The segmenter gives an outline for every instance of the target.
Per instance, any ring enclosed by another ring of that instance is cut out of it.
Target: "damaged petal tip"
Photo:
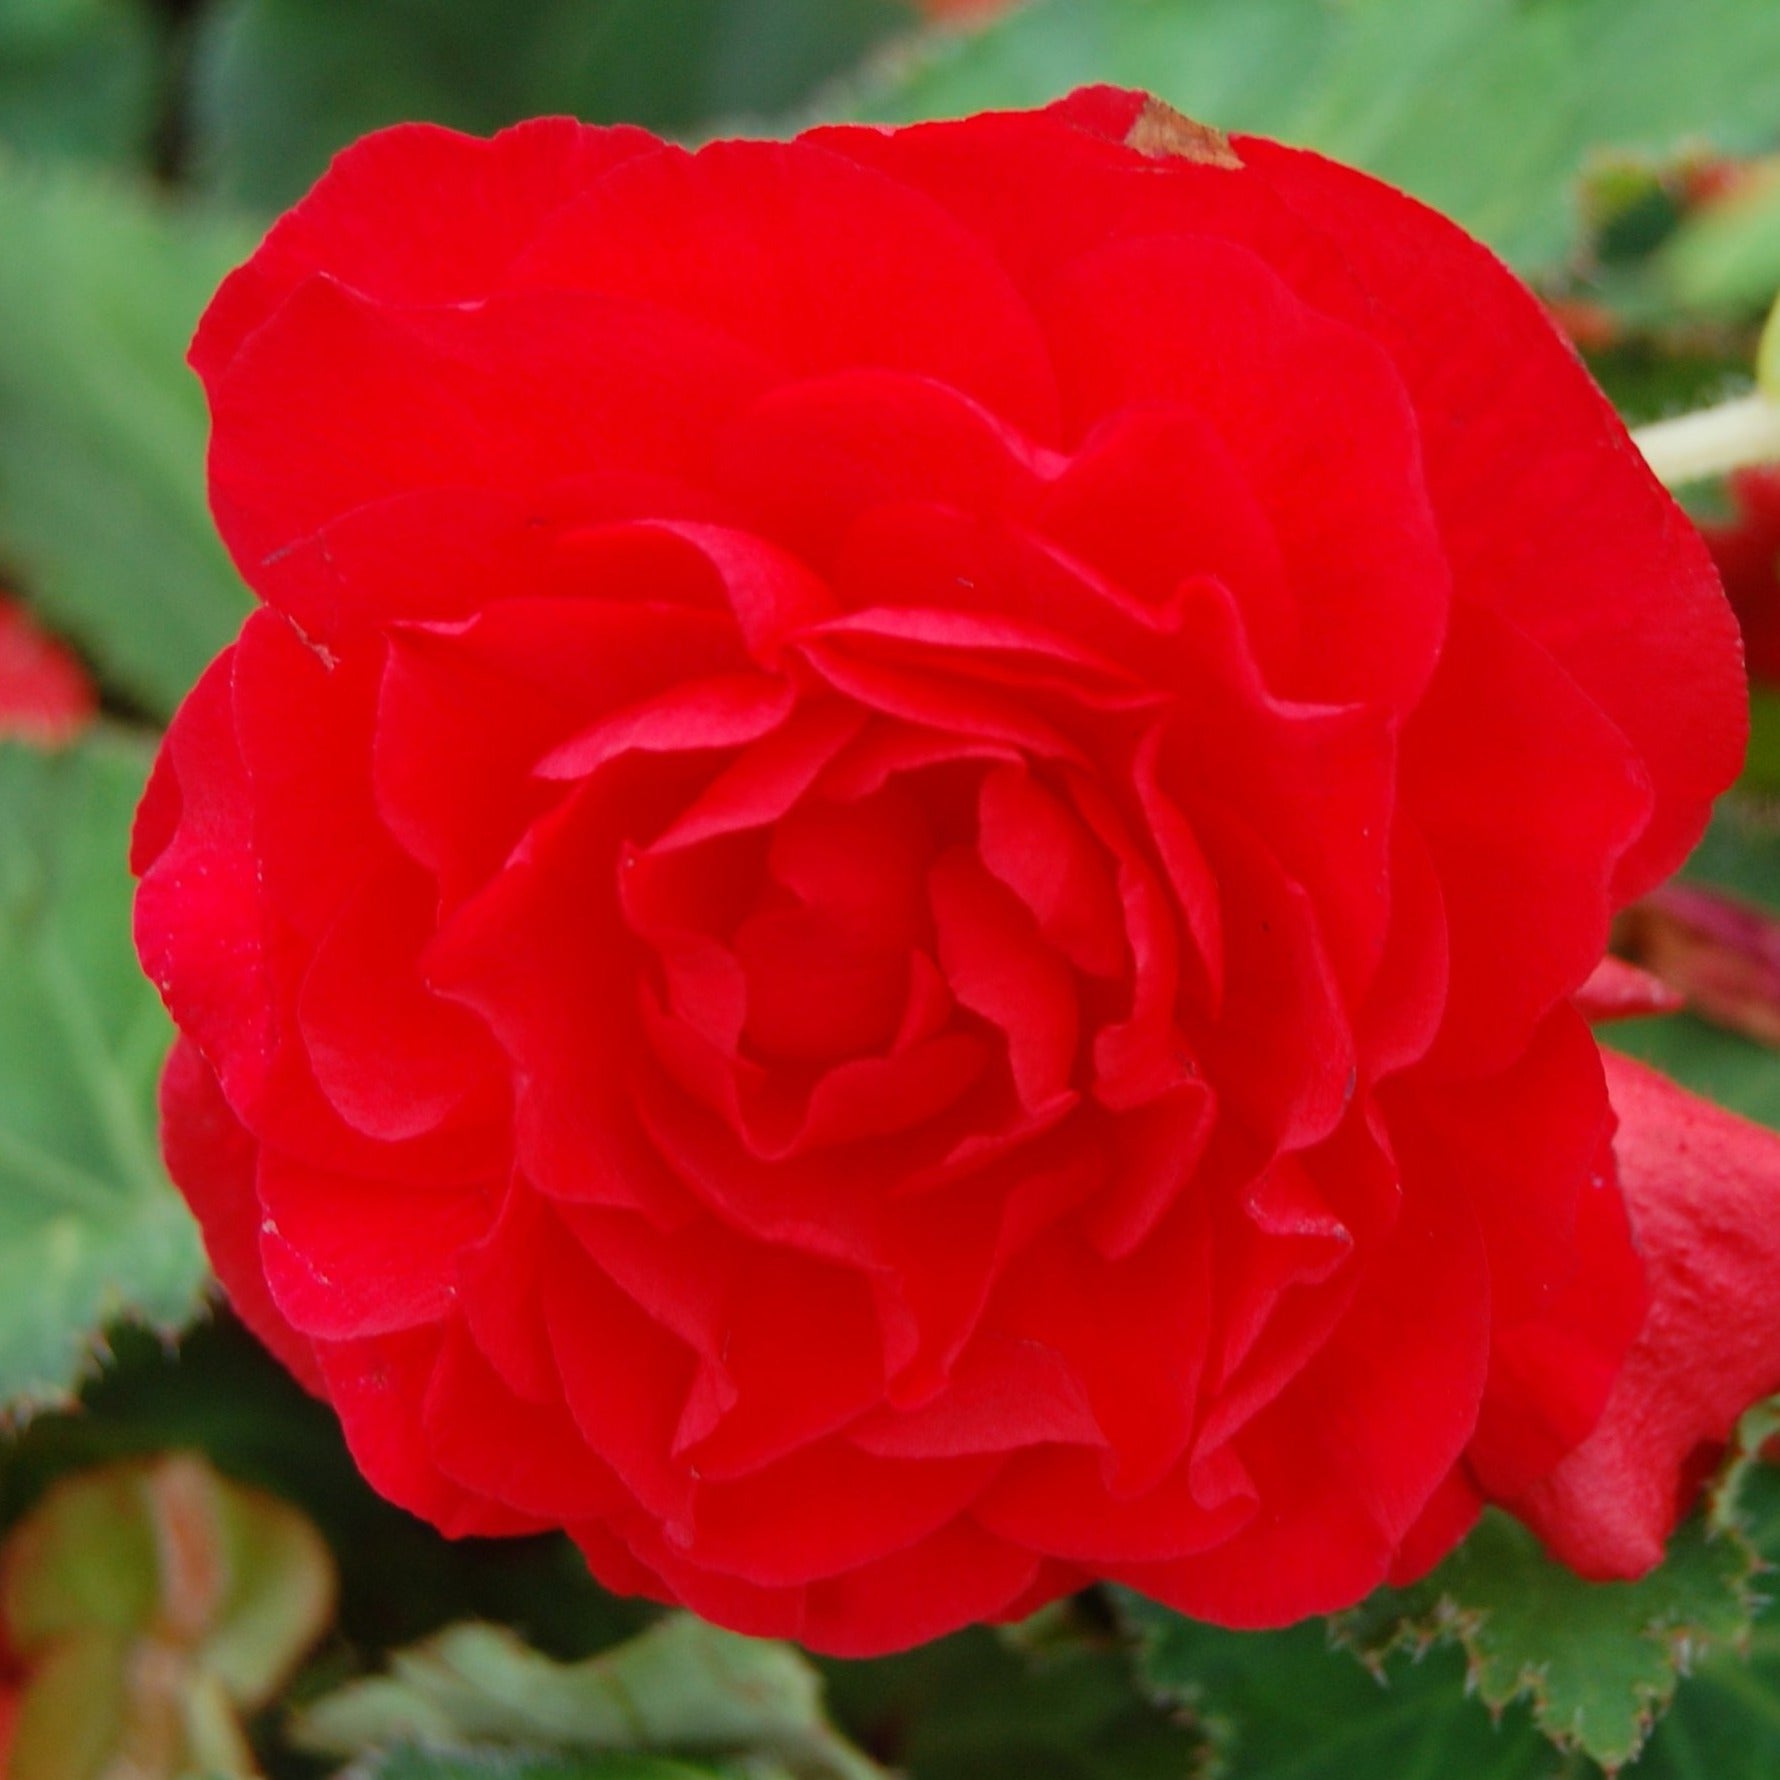
[[[1147,102],[1125,136],[1125,145],[1150,158],[1176,157],[1197,163],[1233,170],[1244,166],[1224,132],[1189,118],[1163,101],[1152,97]]]

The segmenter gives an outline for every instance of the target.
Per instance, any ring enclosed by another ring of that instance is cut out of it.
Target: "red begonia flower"
[[[354,147],[217,295],[192,352],[213,404],[213,508],[261,607],[187,700],[169,736],[138,822],[138,943],[184,1034],[165,1082],[167,1151],[242,1316],[333,1404],[372,1483],[453,1534],[568,1528],[603,1581],[836,1652],[880,1652],[1110,1576],[1202,1617],[1260,1626],[1340,1606],[1439,1557],[1488,1498],[1523,1503],[1590,1435],[1613,1391],[1666,1389],[1667,1336],[1624,1365],[1646,1311],[1600,1055],[1577,1003],[1616,910],[1675,867],[1739,762],[1745,727],[1736,630],[1703,548],[1538,306],[1482,248],[1404,196],[1310,154],[1203,130],[1139,95],[1090,90],[1043,112],[680,151],[639,132],[540,121],[483,141],[407,126]],[[1719,1399],[1676,1404],[1631,1461],[1675,1497],[1676,1438],[1721,1436]],[[1597,1502],[1576,1490],[1540,1520],[1559,1545]]]
[[[94,718],[97,702],[92,683],[75,655],[41,630],[23,606],[0,594],[0,740],[16,739],[51,748],[71,742]]]

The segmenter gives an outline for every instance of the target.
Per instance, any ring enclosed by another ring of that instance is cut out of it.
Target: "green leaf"
[[[1764,312],[1780,290],[1780,168],[1770,167],[1741,190],[1686,217],[1657,255],[1653,273],[1669,290],[1674,305],[1693,310],[1744,314]]]
[[[1139,1637],[1142,1673],[1159,1698],[1191,1713],[1210,1741],[1213,1756],[1205,1771],[1226,1780],[1406,1780],[1448,1775],[1465,1780],[1549,1780],[1573,1770],[1532,1725],[1525,1707],[1512,1707],[1497,1720],[1465,1691],[1465,1658],[1455,1648],[1435,1648],[1417,1660],[1405,1651],[1392,1652],[1372,1673],[1344,1651],[1331,1649],[1327,1629],[1315,1621],[1276,1633],[1239,1633],[1201,1624],[1122,1591],[1121,1610]]]
[[[1737,1648],[1751,1627],[1754,1553],[1738,1535],[1696,1514],[1674,1535],[1662,1566],[1640,1580],[1620,1583],[1588,1582],[1544,1556],[1534,1535],[1506,1516],[1492,1511],[1463,1545],[1425,1581],[1406,1591],[1384,1590],[1336,1623],[1336,1639],[1373,1664],[1398,1648],[1417,1649],[1454,1640],[1467,1653],[1469,1686],[1493,1712],[1527,1699],[1535,1725],[1561,1749],[1583,1751],[1611,1771],[1631,1761],[1674,1696],[1680,1671],[1710,1650]]]
[[[65,1397],[93,1356],[103,1324],[130,1317],[170,1331],[196,1313],[207,1275],[195,1225],[162,1171],[156,1136],[155,1086],[170,1030],[157,998],[137,967],[130,939],[131,885],[124,860],[130,821],[146,768],[146,752],[115,734],[100,732],[79,747],[53,754],[0,744],[0,1060],[0,1407],[16,1415]]]
[[[1039,104],[1085,82],[1106,81],[1149,89],[1204,122],[1305,144],[1370,169],[1451,214],[1526,272],[1557,268],[1578,235],[1572,184],[1591,157],[1608,148],[1662,155],[1693,139],[1736,150],[1764,146],[1776,133],[1772,71],[1780,65],[1780,7],[1754,0],[1353,0],[1035,0],[975,35],[942,34],[861,89],[852,107],[865,118],[892,121]]]
[[[350,1684],[306,1709],[295,1726],[297,1743],[322,1753],[346,1755],[404,1740],[448,1747],[492,1743],[569,1750],[663,1750],[713,1754],[754,1753],[782,1763],[797,1780],[882,1780],[882,1771],[844,1741],[822,1713],[820,1677],[804,1656],[788,1645],[743,1637],[676,1614],[607,1654],[574,1664],[556,1664],[529,1649],[506,1628],[474,1623],[453,1627],[422,1646],[395,1654],[387,1676]]]
[[[148,7],[109,0],[8,0],[0,10],[0,143],[24,153],[112,160],[137,156],[146,150],[154,119],[157,75],[154,22]]]
[[[685,134],[719,118],[775,114],[799,102],[818,83],[852,66],[871,43],[910,21],[900,0],[531,0],[510,7],[483,0],[229,0],[203,24],[197,56],[195,157],[201,178],[231,198],[274,209],[295,200],[342,145],[377,126],[420,118],[484,133],[529,115],[562,112],[597,121],[628,121]]]
[[[405,1746],[369,1757],[353,1765],[350,1780],[703,1780],[722,1771],[653,1757],[624,1754],[561,1754],[491,1750],[475,1751],[444,1751]],[[750,1769],[749,1780],[773,1780],[772,1775]]]
[[[1767,1780],[1780,1770],[1780,1624],[1759,1618],[1744,1650],[1710,1652],[1680,1687],[1674,1706],[1660,1724],[1634,1771],[1638,1780]],[[1780,1562],[1780,1473],[1771,1464],[1750,1465],[1740,1481],[1734,1510],[1743,1529],[1770,1567]]]
[[[232,637],[247,609],[247,595],[214,533],[206,503],[203,468],[207,425],[201,391],[182,363],[192,325],[222,274],[251,244],[235,224],[162,208],[134,187],[68,169],[37,171],[0,159],[0,478],[0,559],[41,609],[82,644],[103,678],[154,714],[166,715],[212,656]]]

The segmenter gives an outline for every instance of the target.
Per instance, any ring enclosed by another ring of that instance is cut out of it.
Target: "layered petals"
[[[1282,1625],[1436,1562],[1488,1499],[1508,1502],[1591,1573],[1648,1562],[1699,1462],[1749,1396],[1775,1385],[1764,1143],[1613,1064],[1619,1138],[1585,1016],[1641,993],[1596,971],[1613,913],[1677,859],[1735,764],[1740,679],[1733,628],[1687,529],[1525,292],[1450,228],[1360,176],[1266,143],[1226,142],[1138,95],[1098,91],[1037,114],[686,150],[555,119],[478,140],[410,126],[353,148],[219,293],[192,350],[212,403],[212,506],[260,606],[175,719],[137,822],[138,948],[183,1033],[164,1085],[167,1157],[242,1317],[338,1414],[373,1486],[454,1535],[568,1529],[604,1583],[844,1655],[897,1648],[1108,1576],[1228,1625]],[[1707,1315],[1727,1317],[1734,1360],[1704,1375]]]

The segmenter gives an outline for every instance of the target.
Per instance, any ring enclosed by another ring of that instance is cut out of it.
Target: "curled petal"
[[[1780,1137],[1688,1093],[1638,1064],[1607,1054],[1609,1088],[1619,1124],[1613,1149],[1649,1280],[1650,1309],[1594,1433],[1554,1471],[1511,1503],[1555,1555],[1585,1575],[1602,1578],[1638,1576],[1661,1560],[1664,1544],[1745,1407],[1780,1388]]]
[[[1600,1024],[1616,1020],[1677,1013],[1685,1004],[1685,996],[1650,972],[1613,955],[1605,956],[1573,997],[1577,1010],[1593,1023]]]

